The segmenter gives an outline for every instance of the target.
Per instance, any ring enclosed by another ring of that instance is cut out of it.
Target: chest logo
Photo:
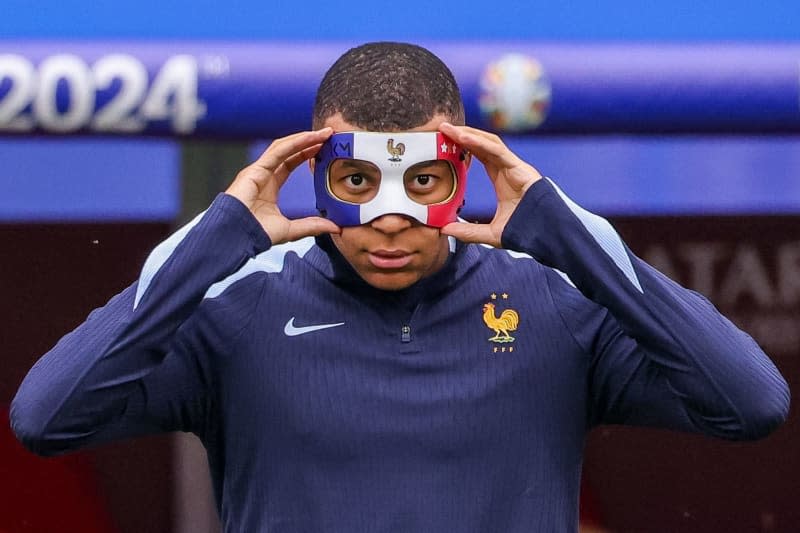
[[[345,322],[321,324],[305,326],[294,326],[294,317],[291,317],[285,325],[284,330],[285,335],[290,336],[296,336],[316,331],[341,326]]]
[[[487,339],[494,343],[502,344],[513,343],[515,339],[509,332],[517,330],[519,323],[519,314],[513,309],[509,308],[503,309],[497,317],[495,301],[499,298],[494,292],[490,297],[492,301],[488,302],[483,305],[483,321],[488,328],[494,331],[495,335]],[[503,293],[500,297],[504,300],[508,300],[508,293]],[[513,351],[513,347],[509,347],[507,351]],[[506,352],[506,347],[502,347],[502,351]],[[496,346],[493,351],[499,351]]]

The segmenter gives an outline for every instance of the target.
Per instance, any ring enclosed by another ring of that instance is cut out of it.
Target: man
[[[493,135],[466,126],[458,88],[448,69],[426,50],[406,44],[374,43],[350,50],[332,66],[319,87],[313,129],[276,140],[257,161],[243,170],[207,211],[154,250],[137,282],[99,309],[36,364],[24,381],[12,406],[12,424],[21,441],[37,453],[52,454],[118,438],[160,431],[196,432],[207,448],[217,502],[226,531],[340,532],[482,532],[575,531],[583,444],[587,430],[600,423],[636,424],[699,432],[732,440],[765,436],[786,418],[789,394],[785,381],[752,339],[723,318],[706,299],[673,283],[633,255],[605,220],[582,209]],[[484,164],[497,193],[497,213],[488,225],[453,221],[470,157]],[[293,169],[313,159],[317,203],[325,216],[287,220],[276,206],[278,192]],[[442,151],[408,167],[406,161],[434,136]]]

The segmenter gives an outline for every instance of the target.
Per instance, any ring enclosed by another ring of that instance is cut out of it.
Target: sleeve
[[[250,258],[270,247],[269,238],[244,205],[232,196],[220,194],[206,211],[153,250],[146,262],[139,280],[109,301],[105,306],[92,312],[84,323],[63,338],[35,364],[24,379],[11,405],[10,414],[12,429],[23,444],[36,454],[53,455],[88,445],[133,435],[178,429],[202,431],[206,388],[211,377],[199,361],[221,345],[220,326],[196,311],[209,287],[234,272]],[[251,311],[238,307],[243,319]]]
[[[703,433],[729,439],[755,439],[766,435],[787,418],[790,393],[786,381],[753,339],[722,316],[706,298],[677,284],[635,256],[607,221],[575,204],[551,180],[543,179],[531,186],[502,233],[503,247],[527,253],[542,263],[563,272],[583,296],[554,295],[564,319],[579,344],[590,353],[591,361],[589,381],[591,422],[656,426]],[[578,300],[587,298],[598,305],[588,306]],[[562,281],[552,276],[551,286]]]

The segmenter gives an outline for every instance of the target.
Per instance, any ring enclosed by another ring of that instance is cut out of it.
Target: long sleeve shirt
[[[326,236],[274,246],[253,216],[235,198],[221,194],[208,210],[156,248],[146,262],[139,280],[89,316],[86,322],[65,337],[30,370],[11,406],[12,427],[24,444],[40,454],[54,454],[123,437],[174,430],[197,433],[207,449],[217,503],[226,532],[415,532],[504,533],[577,530],[579,476],[586,433],[597,424],[626,424],[669,428],[731,439],[754,439],[766,435],[786,418],[789,399],[788,385],[754,341],[721,315],[703,296],[681,287],[636,257],[605,220],[578,207],[549,180],[540,180],[528,190],[502,233],[503,249],[450,242],[450,256],[442,269],[405,290],[389,292],[371,287],[358,276]]]

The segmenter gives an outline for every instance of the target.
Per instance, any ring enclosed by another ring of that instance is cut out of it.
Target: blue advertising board
[[[793,133],[800,131],[800,44],[743,45],[482,43],[433,43],[429,47],[451,67],[462,89],[468,121],[482,129],[544,134],[671,133]],[[353,43],[223,43],[33,41],[29,42],[0,42],[0,135],[58,134],[141,135],[248,139],[280,136],[309,127],[315,91],[327,67]]]

